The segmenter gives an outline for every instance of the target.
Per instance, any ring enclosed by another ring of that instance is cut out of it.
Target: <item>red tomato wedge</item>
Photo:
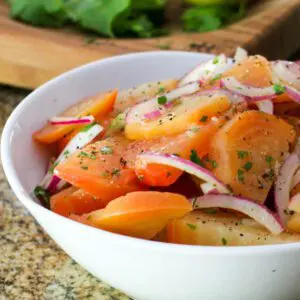
[[[94,226],[111,232],[147,239],[151,239],[163,229],[170,220],[183,216],[192,210],[192,205],[184,196],[177,194],[156,192],[154,191],[148,191],[146,192],[134,192],[118,198],[110,202],[105,208],[91,213],[87,216],[87,220]]]
[[[130,192],[144,189],[140,184],[133,169],[127,168],[122,157],[124,150],[128,143],[124,138],[119,138],[115,137],[94,143],[77,152],[61,163],[56,167],[55,172],[59,177],[75,186],[84,190],[94,196],[99,198],[108,203],[111,200]]]
[[[104,208],[107,202],[100,198],[95,197],[85,191],[72,186],[68,188],[61,191],[50,198],[50,206],[51,210],[59,214],[64,216],[68,216],[72,214],[76,214],[80,215],[86,213],[99,209]]]
[[[102,93],[93,97],[87,98],[76,104],[72,106],[60,114],[59,117],[81,117],[89,115],[96,116],[100,114],[105,115],[113,109],[114,103],[117,95],[117,91],[116,90],[106,93]],[[33,137],[39,142],[49,144],[59,140],[76,128],[83,126],[81,125],[53,125],[48,123],[40,130],[34,133]]]

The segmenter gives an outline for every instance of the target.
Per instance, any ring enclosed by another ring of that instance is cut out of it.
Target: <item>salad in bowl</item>
[[[114,89],[82,100],[52,118],[39,130],[32,135],[34,140],[51,148],[52,154],[44,177],[34,190],[34,194],[44,205],[57,214],[99,229],[138,238],[178,244],[220,246],[244,246],[300,242],[300,150],[298,141],[300,114],[300,65],[294,62],[280,61],[270,61],[259,55],[249,57],[245,50],[239,48],[233,61],[222,54],[205,61],[180,78],[147,83],[125,90]]]

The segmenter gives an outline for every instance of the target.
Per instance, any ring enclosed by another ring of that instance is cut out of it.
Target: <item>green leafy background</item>
[[[167,0],[7,0],[11,8],[11,17],[36,26],[49,27],[59,27],[69,24],[73,24],[82,29],[94,32],[107,37],[124,36],[133,36],[146,38],[161,35],[167,33],[164,24],[164,12]],[[182,28],[186,31],[202,32],[214,30],[222,27],[243,17],[245,13],[246,4],[245,0],[185,0],[194,4],[188,5],[182,15]]]

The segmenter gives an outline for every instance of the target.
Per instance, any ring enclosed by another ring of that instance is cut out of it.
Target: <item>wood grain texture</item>
[[[300,47],[300,0],[259,0],[245,19],[224,29],[213,32],[200,34],[196,33],[189,34],[174,30],[173,35],[160,38],[146,39],[120,39],[110,40],[102,38],[95,43],[89,45],[85,43],[85,36],[81,33],[68,30],[57,30],[36,28],[11,20],[8,16],[8,9],[3,0],[0,1],[0,82],[16,86],[28,88],[34,88],[54,77],[77,66],[106,57],[132,52],[155,50],[165,47],[175,50],[194,51],[216,53],[222,52],[230,56],[238,45],[246,48],[252,53],[260,53],[267,56],[271,59],[284,58],[290,55]]]

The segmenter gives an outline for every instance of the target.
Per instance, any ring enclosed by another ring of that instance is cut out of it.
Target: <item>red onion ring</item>
[[[265,206],[254,202],[252,200],[244,198],[232,196],[233,195],[224,195],[221,194],[217,195],[205,195],[198,198],[194,202],[194,208],[210,208],[215,207],[235,210],[242,213],[247,215],[255,220],[259,223],[266,227],[269,231],[275,235],[280,234],[284,229],[281,223],[276,215]]]

